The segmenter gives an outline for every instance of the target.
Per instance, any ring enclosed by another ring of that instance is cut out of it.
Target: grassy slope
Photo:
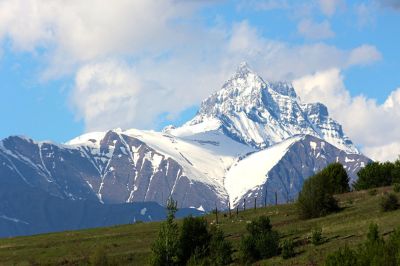
[[[263,265],[318,265],[322,263],[327,253],[347,244],[352,245],[364,240],[370,223],[375,221],[379,226],[381,233],[388,234],[395,228],[400,226],[400,210],[386,213],[382,213],[379,208],[379,200],[382,193],[390,188],[378,189],[378,194],[374,196],[369,195],[366,191],[356,192],[341,195],[339,199],[342,211],[322,218],[307,220],[298,220],[296,213],[295,206],[291,204],[249,210],[239,213],[239,218],[234,214],[232,218],[219,216],[220,225],[237,250],[241,235],[245,233],[245,226],[248,221],[262,214],[268,215],[272,221],[274,229],[279,231],[283,238],[290,237],[294,238],[297,245],[295,258],[283,260],[279,256],[259,263]],[[96,249],[102,246],[106,249],[111,261],[129,265],[145,265],[150,252],[150,245],[157,235],[159,223],[144,223],[139,224],[42,235],[27,237],[21,237],[9,239],[0,239],[0,265],[27,265],[36,263],[47,264],[85,265]],[[326,239],[325,243],[316,247],[309,243],[308,239],[311,229],[317,226],[322,227],[323,235]],[[215,219],[215,215],[210,215],[206,218],[211,222]]]

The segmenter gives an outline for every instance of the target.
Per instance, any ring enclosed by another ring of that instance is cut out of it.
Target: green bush
[[[323,243],[322,230],[322,228],[318,227],[316,228],[314,228],[311,232],[311,243],[316,246],[317,245],[319,245]]]
[[[190,216],[184,218],[180,231],[179,242],[179,262],[185,264],[196,251],[200,257],[202,253],[206,254],[207,250],[211,237],[208,231],[208,226],[207,222],[204,218],[200,217],[194,217]]]
[[[393,186],[393,191],[397,193],[400,192],[400,183],[394,183]]]
[[[318,174],[307,179],[304,183],[301,191],[299,194],[297,202],[297,207],[300,217],[305,219],[319,217],[326,215],[339,209],[337,202],[333,196],[332,192],[327,183],[327,181],[322,175]]]
[[[281,246],[281,254],[283,259],[287,259],[295,256],[294,245],[293,240],[291,239],[288,239],[284,240]]]
[[[340,248],[336,251],[328,255],[326,259],[325,264],[327,266],[353,266],[358,265],[358,262],[357,253],[353,250],[345,246],[344,248]]]
[[[242,237],[240,248],[240,254],[242,261],[246,263],[268,258],[272,257],[278,254],[279,250],[279,234],[275,231],[273,231],[270,222],[269,218],[265,216],[261,216],[247,225],[248,235]]]
[[[225,238],[223,231],[216,227],[209,229],[208,224],[205,218],[189,216],[183,219],[181,229],[175,221],[175,214],[177,210],[175,201],[171,200],[167,205],[168,213],[167,220],[161,224],[158,237],[152,246],[152,255],[150,261],[151,265],[166,265],[170,266],[177,265],[214,265],[219,266],[231,263],[232,246]]]
[[[372,162],[368,164],[357,173],[358,179],[354,185],[356,190],[361,190],[378,187],[387,186],[391,185],[394,182],[398,182],[400,179],[400,162],[398,159],[395,163],[387,162],[383,163],[377,162]]]
[[[397,210],[399,206],[398,203],[398,199],[396,195],[392,193],[385,195],[382,197],[380,202],[381,210],[385,212],[390,211]]]
[[[211,237],[211,238],[209,246],[210,256],[211,261],[212,261],[214,266],[226,265],[230,264],[232,261],[232,247],[231,243],[226,240],[223,231],[217,227],[213,226],[210,231]]]
[[[328,255],[325,262],[325,265],[330,266],[348,266],[353,265],[357,266],[372,265],[376,265],[395,266],[400,265],[400,228],[395,230],[386,241],[379,235],[378,225],[374,224],[371,224],[368,232],[366,241],[358,246],[356,249],[351,249],[347,247],[338,250]]]

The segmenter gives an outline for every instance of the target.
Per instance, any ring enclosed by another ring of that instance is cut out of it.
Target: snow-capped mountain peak
[[[223,85],[221,89],[215,92],[202,102],[198,114],[181,128],[170,130],[171,134],[178,135],[182,132],[190,132],[195,127],[197,134],[203,126],[205,131],[210,130],[210,124],[215,125],[215,129],[219,129],[235,140],[252,146],[256,148],[265,148],[298,134],[307,134],[324,139],[341,149],[351,153],[360,153],[344,133],[340,124],[331,118],[325,105],[318,103],[306,104],[301,102],[290,82],[268,82],[250,68],[247,63],[242,63],[238,68],[235,74]]]

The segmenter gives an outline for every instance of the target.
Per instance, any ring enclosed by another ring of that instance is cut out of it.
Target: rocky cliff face
[[[30,219],[17,209],[25,210],[26,201],[22,202],[18,195],[30,195],[34,190],[49,202],[58,202],[55,206],[66,205],[74,217],[74,208],[94,208],[99,216],[104,214],[104,208],[118,208],[121,212],[130,211],[130,207],[109,207],[122,204],[155,202],[163,206],[170,196],[177,200],[179,207],[208,211],[216,207],[222,209],[243,204],[244,199],[253,202],[255,197],[260,205],[266,200],[270,203],[275,202],[275,193],[280,204],[296,199],[304,180],[332,162],[342,162],[354,182],[357,171],[371,160],[362,155],[344,133],[341,125],[331,118],[326,107],[319,103],[302,103],[290,83],[283,82],[273,83],[265,81],[243,63],[234,76],[225,83],[222,88],[203,101],[197,115],[179,129],[171,126],[160,132],[131,129],[126,131],[116,130],[89,133],[78,137],[63,145],[46,142],[36,142],[28,138],[13,136],[0,141],[0,188],[11,193],[4,194],[0,201],[0,223],[12,224],[27,227]],[[43,216],[53,217],[54,213],[50,210]],[[115,217],[114,222],[122,222]],[[27,211],[31,216],[36,214]]]
[[[265,81],[245,64],[241,64],[235,75],[223,85],[222,89],[216,92],[202,102],[199,112],[194,119],[187,123],[187,127],[205,123],[212,118],[218,120],[222,129],[229,135],[236,140],[258,148],[265,148],[297,134],[305,134],[312,135],[325,140],[335,146],[350,153],[359,153],[356,147],[343,132],[342,127],[336,121],[329,117],[327,107],[320,103],[303,104],[297,96],[292,85],[285,82],[270,83]]]

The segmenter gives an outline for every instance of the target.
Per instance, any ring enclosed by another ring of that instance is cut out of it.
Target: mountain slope
[[[259,201],[261,205],[265,200],[269,203],[274,203],[276,194],[278,203],[285,203],[293,201],[297,196],[302,186],[305,179],[326,167],[329,164],[333,162],[340,162],[348,173],[352,184],[356,178],[356,174],[360,168],[365,166],[371,160],[366,157],[358,154],[347,153],[341,150],[325,141],[309,135],[299,135],[279,143],[269,148],[253,154],[233,165],[226,177],[226,187],[230,196],[231,206],[242,205],[243,198],[252,202],[256,197]],[[248,169],[252,169],[250,173]]]
[[[209,211],[215,208],[224,209],[244,204],[242,199],[274,202],[276,193],[279,204],[296,198],[304,180],[332,162],[340,161],[354,181],[358,170],[371,160],[361,154],[343,132],[341,125],[331,118],[326,107],[319,103],[302,103],[289,83],[281,82],[276,83],[266,82],[243,63],[234,76],[226,82],[222,88],[203,101],[197,115],[181,127],[170,126],[159,132],[133,129],[125,130],[118,129],[102,132],[87,133],[64,144],[38,142],[24,137],[12,136],[0,141],[0,186],[8,191],[21,193],[36,190],[50,197],[54,201],[72,201],[79,206],[89,204],[109,205],[132,203],[155,202],[163,207],[170,196],[178,201],[178,207]],[[0,212],[0,219],[8,224],[19,217]]]
[[[259,148],[265,148],[297,134],[308,134],[324,139],[333,145],[350,153],[359,153],[356,147],[343,132],[341,125],[330,118],[326,107],[322,103],[303,104],[297,96],[291,84],[283,82],[273,83],[265,81],[244,63],[238,69],[236,74],[223,85],[222,89],[214,93],[203,102],[197,115],[182,127],[197,128],[210,124],[209,120],[215,120],[215,127],[221,128],[227,135],[240,142]],[[176,129],[171,133],[179,136],[183,135],[191,129]]]

